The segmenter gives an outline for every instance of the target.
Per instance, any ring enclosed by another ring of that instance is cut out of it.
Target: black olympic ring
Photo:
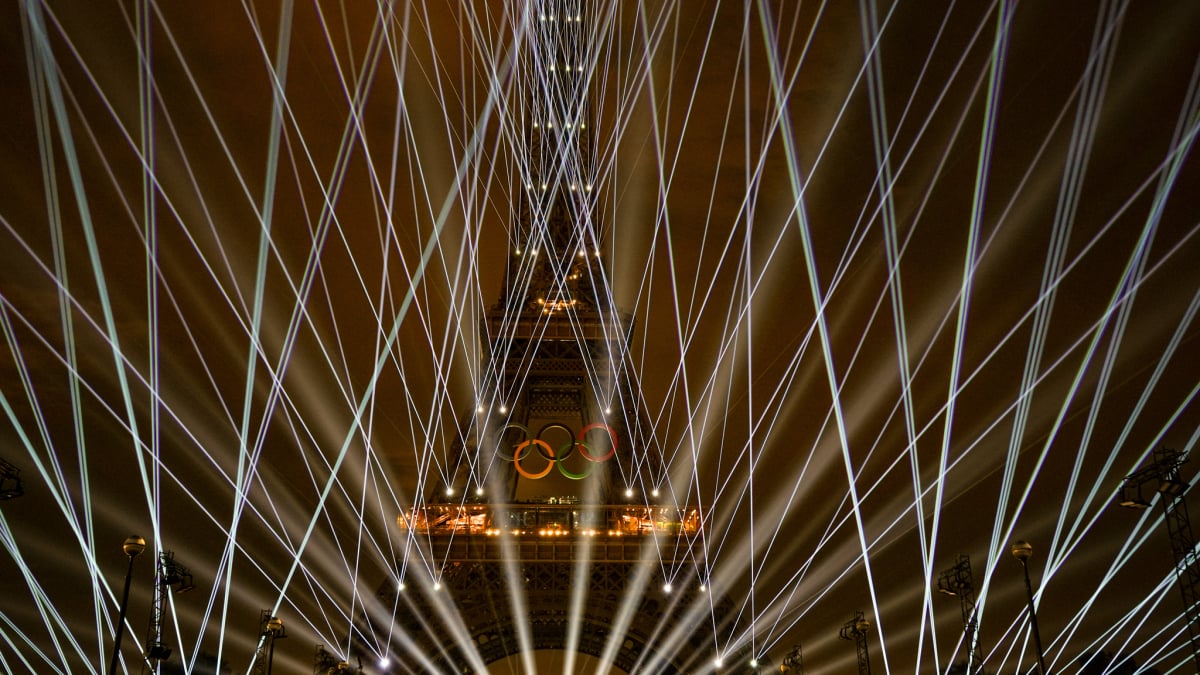
[[[582,480],[590,475],[595,464],[605,462],[612,458],[615,454],[618,442],[615,430],[605,423],[592,423],[584,426],[576,436],[568,426],[558,423],[548,423],[539,430],[537,437],[532,437],[527,427],[517,423],[510,423],[505,427],[504,432],[513,429],[522,432],[524,439],[514,446],[512,460],[517,471],[523,477],[535,480],[547,476],[553,467],[557,466],[561,474],[567,478],[575,480]],[[586,440],[587,432],[601,428],[607,432],[611,441],[611,446],[607,453],[599,456],[593,455]],[[530,472],[521,466],[521,455],[532,446],[547,462],[546,467],[539,472]],[[551,445],[540,437],[549,429],[560,429],[566,431],[570,440],[556,451]],[[563,461],[572,455],[576,447],[587,462],[585,470],[579,473],[573,472],[566,468]]]

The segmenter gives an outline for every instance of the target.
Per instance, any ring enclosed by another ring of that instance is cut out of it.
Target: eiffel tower
[[[702,554],[703,514],[695,508],[661,500],[655,486],[666,477],[626,355],[634,319],[614,305],[604,265],[597,207],[595,140],[588,94],[595,64],[588,43],[593,31],[587,0],[537,0],[521,7],[525,24],[512,90],[523,107],[506,115],[519,166],[508,260],[501,296],[481,322],[486,396],[460,425],[461,434],[451,449],[463,470],[397,519],[403,534],[440,571],[425,580],[401,572],[380,590],[380,600],[395,607],[395,623],[407,647],[400,666],[414,672],[477,672],[500,660],[543,649],[589,655],[626,672],[676,673],[708,670],[732,634],[732,604],[709,590]],[[749,658],[734,649],[724,673]]]

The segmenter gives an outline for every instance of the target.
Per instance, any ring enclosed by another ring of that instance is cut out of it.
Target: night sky
[[[1119,486],[1163,447],[1190,456],[1200,437],[1200,166],[1192,153],[1200,125],[1200,2],[691,2],[596,3],[589,16],[594,56],[587,69],[594,138],[593,228],[617,306],[635,317],[627,357],[662,470],[625,477],[708,514],[697,566],[741,613],[732,645],[714,640],[713,655],[735,647],[774,661],[799,642],[808,673],[852,672],[856,652],[837,632],[859,609],[871,620],[872,672],[941,672],[962,657],[959,603],[936,592],[939,572],[970,555],[988,671],[1029,672],[1035,661],[1015,540],[1035,546],[1029,563],[1048,666],[1055,673],[1079,672],[1079,657],[1102,650],[1169,673],[1195,672],[1162,507],[1137,512],[1115,506]],[[19,469],[25,495],[0,503],[0,672],[106,672],[126,565],[120,542],[135,532],[151,547],[136,562],[124,651],[128,671],[138,672],[152,605],[153,552],[171,550],[198,585],[170,606],[165,640],[189,669],[218,652],[234,673],[250,668],[263,608],[282,616],[290,638],[276,645],[275,672],[311,672],[314,644],[343,656],[352,616],[387,616],[375,591],[401,577],[420,587],[439,571],[396,527],[396,514],[470,472],[451,447],[484,393],[480,319],[499,297],[511,251],[523,245],[513,225],[523,159],[516,127],[530,75],[518,56],[536,7],[517,2],[17,2],[0,8],[0,457]],[[406,658],[398,636],[372,636],[367,672],[381,655]],[[1182,480],[1197,483],[1197,462],[1183,463]]]

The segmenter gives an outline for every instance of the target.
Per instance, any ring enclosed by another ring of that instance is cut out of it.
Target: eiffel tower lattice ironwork
[[[521,109],[509,111],[518,170],[508,262],[501,297],[486,313],[481,328],[487,396],[459,427],[462,431],[451,450],[468,469],[398,516],[409,543],[438,565],[438,572],[425,580],[401,571],[380,590],[380,601],[395,607],[395,623],[407,648],[396,668],[419,672],[475,672],[499,660],[539,649],[588,654],[627,672],[687,672],[710,667],[716,654],[727,648],[725,673],[750,659],[731,637],[735,615],[731,602],[711,590],[703,559],[703,513],[693,506],[659,502],[654,486],[666,476],[626,357],[633,319],[614,305],[602,257],[602,230],[597,221],[597,166],[588,93],[595,63],[588,47],[593,32],[587,0],[544,0],[522,5],[524,27],[511,90]],[[362,634],[373,635],[391,627],[366,625]]]

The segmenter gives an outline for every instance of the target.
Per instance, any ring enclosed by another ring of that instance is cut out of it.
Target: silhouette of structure
[[[120,653],[125,625],[125,621],[132,578],[134,560],[146,549],[145,539],[137,535],[131,535],[124,540],[122,548],[129,561],[115,632],[113,651],[109,669],[109,675],[115,675],[120,661]]]
[[[353,675],[362,669],[352,669],[349,662],[341,659],[330,653],[321,645],[317,645],[315,649],[313,661],[314,665],[313,675]]]
[[[854,617],[841,628],[839,632],[840,639],[853,641],[856,647],[858,671],[859,675],[870,675],[871,671],[867,639],[870,624],[861,611],[856,611]]]
[[[796,673],[803,675],[804,671],[802,650],[801,645],[797,644],[785,655],[779,668],[780,672],[789,673]]]
[[[20,476],[20,470],[15,466],[4,459],[0,459],[0,500],[6,500],[15,498],[24,495],[24,490],[23,482]]]
[[[1175,572],[1184,604],[1184,610],[1194,662],[1200,673],[1200,562],[1196,554],[1196,544],[1184,495],[1189,486],[1180,476],[1180,466],[1187,460],[1178,451],[1162,448],[1154,453],[1154,459],[1151,464],[1126,477],[1119,492],[1118,504],[1125,507],[1140,509],[1150,507],[1150,500],[1144,497],[1144,488],[1151,485],[1162,498],[1163,510],[1175,563]]]
[[[253,675],[271,675],[273,667],[274,648],[276,640],[288,638],[282,619],[272,614],[271,610],[265,609],[260,612],[259,640],[254,659],[250,672]]]
[[[945,594],[958,597],[960,601],[964,631],[964,643],[968,652],[967,672],[972,673],[977,671],[982,672],[983,665],[982,650],[978,634],[975,593],[969,555],[960,555],[954,567],[944,571],[939,577],[938,590]]]
[[[1027,605],[1031,630],[1034,640],[1038,662],[1038,675],[1049,675],[1045,663],[1045,654],[1040,634],[1040,630],[1037,618],[1035,598],[1028,570],[1028,562],[1033,553],[1033,546],[1027,541],[1020,540],[1013,543],[1010,549],[1011,554],[1022,566],[1024,584],[1026,592]]]
[[[402,570],[379,591],[381,600],[396,607],[396,622],[429,662],[404,665],[419,670],[465,672],[516,654],[539,650],[573,651],[603,659],[626,671],[685,672],[713,662],[714,631],[729,631],[730,603],[709,594],[707,577],[695,563],[704,517],[698,508],[658,503],[656,486],[664,477],[660,457],[639,404],[639,391],[625,360],[633,317],[615,306],[602,260],[602,230],[597,222],[592,120],[587,95],[592,68],[588,3],[580,0],[531,3],[513,87],[525,109],[508,111],[519,145],[510,250],[501,297],[484,315],[479,336],[484,352],[482,392],[451,450],[467,468],[397,518],[409,544],[438,566],[436,577],[418,584]],[[728,664],[749,664],[748,656],[725,654]],[[672,633],[669,652],[658,650],[665,629]],[[660,576],[663,569],[673,571],[674,585]],[[387,629],[367,626],[367,636]]]
[[[142,672],[161,672],[161,662],[169,658],[172,650],[164,641],[163,631],[167,607],[167,597],[172,588],[177,593],[184,593],[194,589],[193,577],[187,569],[175,561],[173,551],[164,551],[159,554],[154,587],[154,596],[148,633],[146,642],[147,646]]]

